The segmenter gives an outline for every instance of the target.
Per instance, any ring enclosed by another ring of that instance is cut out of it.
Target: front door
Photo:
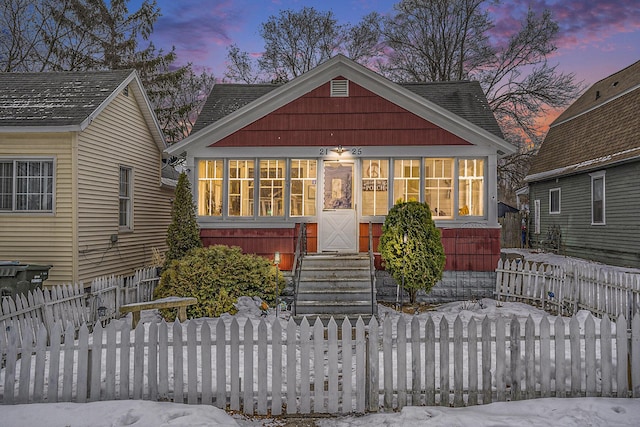
[[[354,188],[354,162],[325,161],[323,165],[323,185],[322,192],[323,196],[321,200],[322,207],[320,215],[319,228],[319,249],[323,252],[345,252],[352,253],[357,252],[357,234],[356,211]]]

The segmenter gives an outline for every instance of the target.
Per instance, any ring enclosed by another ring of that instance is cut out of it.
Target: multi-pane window
[[[228,187],[229,192],[228,197],[228,216],[254,216],[254,160],[229,160]]]
[[[40,212],[44,211],[49,212],[53,211],[53,160],[0,160],[0,211]]]
[[[119,226],[122,228],[132,228],[132,168],[120,167],[119,184]]]
[[[316,215],[316,194],[317,172],[317,160],[290,160],[290,182],[291,186],[290,195],[290,216],[312,216]]]
[[[425,201],[429,206],[434,217],[452,217],[454,213],[453,210],[453,189],[454,163],[453,159],[443,158],[425,158]]]
[[[224,163],[220,158],[214,160],[203,160],[199,162],[198,169],[198,214],[201,216],[222,216],[223,179]]]
[[[260,160],[259,185],[260,208],[259,212],[259,216],[284,216],[284,189],[285,167],[285,161],[278,159],[271,159],[269,160]]]
[[[401,159],[394,161],[394,203],[400,200],[405,201],[420,201],[420,160],[416,159]]]
[[[389,202],[388,197],[389,161],[385,159],[364,159],[362,163],[362,215],[366,216],[383,215],[387,215]]]
[[[560,188],[554,188],[549,191],[549,214],[559,214],[561,207],[561,192]]]
[[[458,214],[462,216],[484,216],[484,210],[485,198],[484,179],[485,172],[484,167],[485,161],[482,159],[458,159]]]
[[[598,224],[600,225],[605,223],[605,178],[604,173],[600,172],[601,173],[595,173],[591,175],[592,197],[592,224]]]

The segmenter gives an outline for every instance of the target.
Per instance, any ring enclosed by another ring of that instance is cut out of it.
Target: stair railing
[[[293,273],[293,289],[294,293],[293,300],[293,307],[292,312],[294,316],[297,315],[297,306],[298,290],[300,279],[302,263],[302,259],[307,253],[307,232],[306,223],[299,223],[299,233],[297,237],[294,258],[292,271]]]
[[[368,233],[368,251],[370,263],[370,270],[371,292],[371,314],[375,315],[376,311],[375,293],[375,281],[376,283],[375,274],[375,260],[373,248],[373,239],[372,222],[369,222]]]

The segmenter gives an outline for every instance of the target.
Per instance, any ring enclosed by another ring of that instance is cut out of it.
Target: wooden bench
[[[186,319],[186,307],[197,303],[197,299],[193,297],[167,297],[146,302],[134,303],[122,305],[120,309],[121,314],[132,312],[132,329],[135,329],[140,319],[140,313],[142,310],[178,308],[177,318],[183,323]]]

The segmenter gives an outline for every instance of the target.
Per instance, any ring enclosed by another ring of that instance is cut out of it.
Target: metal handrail
[[[296,243],[292,272],[293,272],[293,288],[294,292],[293,301],[293,316],[297,315],[297,308],[298,288],[300,279],[302,262],[303,256],[307,254],[307,236],[306,223],[300,223],[299,232]]]
[[[370,269],[371,291],[371,314],[375,316],[375,280],[375,259],[373,249],[373,243],[372,222],[369,222],[368,233],[368,249],[370,264]]]

